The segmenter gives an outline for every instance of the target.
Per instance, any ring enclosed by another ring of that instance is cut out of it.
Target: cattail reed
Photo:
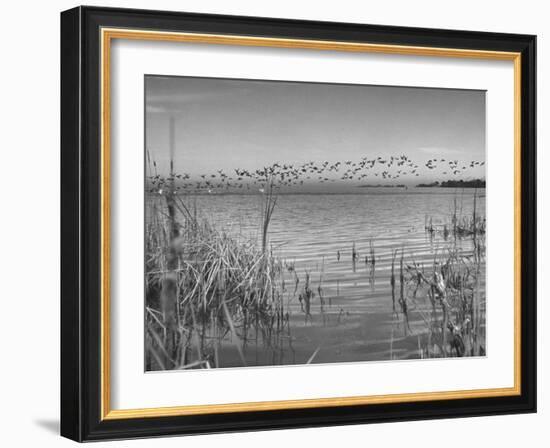
[[[397,254],[397,250],[396,250],[394,251],[393,251],[391,267],[391,273],[390,282],[391,288],[392,304],[392,308],[394,315],[396,311],[395,302],[395,261]]]

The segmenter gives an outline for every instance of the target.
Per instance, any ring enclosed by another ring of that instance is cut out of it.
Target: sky
[[[449,159],[464,162],[485,161],[485,91],[384,86],[182,77],[145,76],[145,105],[146,149],[151,160],[156,162],[158,174],[169,174],[170,146],[169,120],[174,122],[174,170],[178,173],[188,173],[192,179],[221,170],[230,173],[236,168],[254,170],[277,162],[298,165],[312,161],[319,162],[356,161],[366,157],[370,158],[406,155],[419,166],[414,175],[408,174],[385,179],[370,175],[358,181],[341,181],[337,172],[326,175],[338,179],[321,187],[326,190],[366,184],[414,184],[439,180],[485,178],[485,167],[477,165],[452,176],[446,164]],[[434,158],[447,160],[433,169],[426,167],[424,163]],[[306,180],[306,186],[317,188],[316,179]]]

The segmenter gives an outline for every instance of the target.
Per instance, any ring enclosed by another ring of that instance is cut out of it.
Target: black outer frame
[[[536,106],[536,36],[509,34],[323,22],[91,7],[78,7],[61,13],[61,435],[77,441],[150,437],[155,436],[288,428],[536,412]],[[521,396],[445,400],[410,403],[375,404],[321,408],[115,420],[100,420],[100,290],[100,178],[100,27],[114,27],[304,39],[359,42],[517,52],[521,52],[521,205]]]

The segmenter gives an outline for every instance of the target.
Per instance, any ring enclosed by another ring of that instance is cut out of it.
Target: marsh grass
[[[431,238],[440,233],[445,240],[453,239],[439,252],[435,252],[432,263],[428,265],[416,263],[411,253],[407,258],[401,250],[399,272],[400,285],[399,298],[400,310],[406,334],[411,330],[409,320],[412,312],[419,316],[421,324],[412,332],[417,336],[419,357],[424,358],[457,356],[485,356],[485,296],[480,293],[484,265],[486,221],[477,211],[477,189],[473,196],[473,205],[471,214],[463,215],[462,201],[459,205],[455,194],[450,222],[444,224],[441,232],[435,227],[431,217],[426,217],[425,229]],[[395,310],[396,284],[395,263],[397,251],[393,253],[391,277],[392,299]],[[464,252],[457,240],[470,239],[473,250]]]
[[[418,343],[421,350],[421,358],[446,357],[481,356],[485,354],[485,329],[484,325],[485,299],[480,293],[480,264],[472,258],[451,249],[436,258],[430,266],[417,265],[413,262],[406,264],[403,276],[404,291],[403,295],[404,303],[409,304],[407,308],[401,308],[404,323],[410,332],[409,321],[411,313],[419,314],[421,323],[415,327],[414,334],[424,336]]]
[[[453,239],[470,238],[476,244],[486,233],[486,218],[477,211],[479,195],[476,188],[471,199],[473,203],[471,213],[464,214],[463,198],[465,193],[462,190],[459,203],[458,191],[453,198],[453,208],[447,221],[439,225],[435,224],[432,216],[425,215],[425,232],[432,238],[438,235],[442,235],[445,241],[452,237]]]
[[[173,201],[184,221],[176,220],[159,201],[151,201],[148,207],[148,223],[146,227],[146,288],[147,294],[146,337],[148,370],[218,367],[222,364],[219,355],[220,346],[230,340],[238,351],[242,364],[246,365],[245,347],[251,343],[263,343],[276,351],[290,339],[289,313],[285,304],[286,287],[283,276],[284,265],[282,261],[250,242],[238,241],[228,235],[213,228],[208,221],[197,219],[194,211],[179,197]],[[171,230],[174,225],[178,228],[175,237]]]

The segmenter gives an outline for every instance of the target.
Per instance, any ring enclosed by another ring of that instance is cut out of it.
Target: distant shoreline
[[[467,181],[461,180],[450,180],[441,182],[437,181],[431,183],[423,184],[419,184],[415,186],[421,188],[425,187],[456,188],[486,188],[486,181],[481,179],[475,179]]]
[[[365,185],[359,185],[358,188],[407,188],[409,187],[403,184],[399,184],[395,185],[391,184],[378,184],[374,185],[372,184],[369,184]]]

